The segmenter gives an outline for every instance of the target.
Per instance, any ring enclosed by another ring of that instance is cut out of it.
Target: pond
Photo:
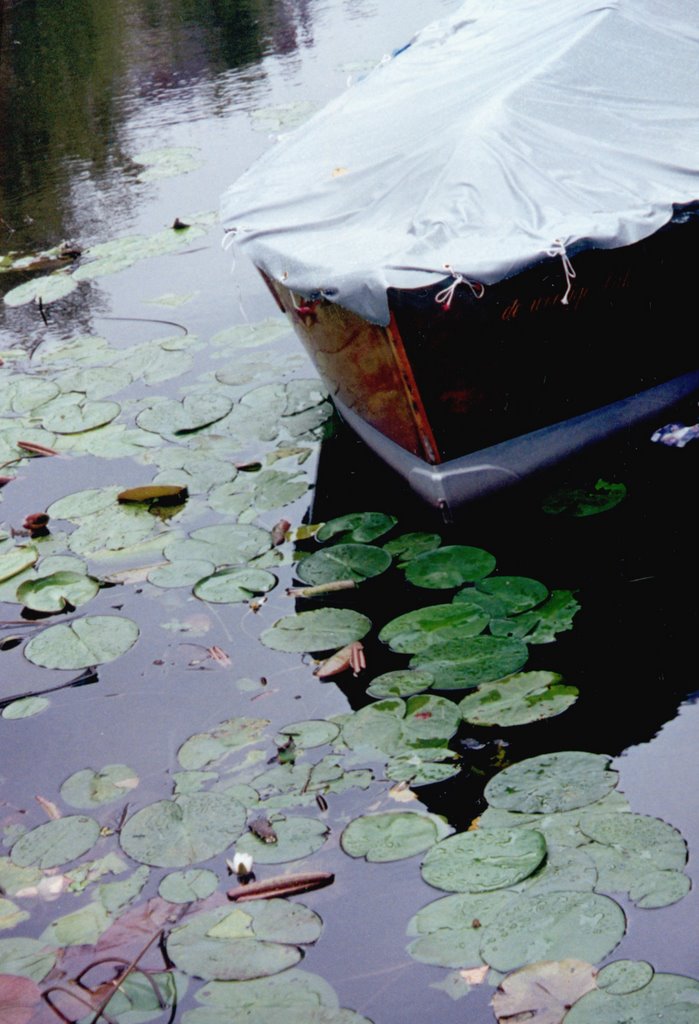
[[[696,454],[635,437],[570,465],[560,477],[506,494],[446,525],[410,497],[337,423],[316,374],[254,269],[222,249],[216,210],[220,193],[258,156],[431,19],[457,9],[458,0],[47,0],[0,1],[0,477],[0,679],[0,1018],[10,1024],[93,1019],[100,1010],[121,1024],[149,1020],[420,1024],[427,1019],[485,1024],[529,1010],[544,1023],[585,1021],[699,1020],[697,872]],[[549,495],[556,486],[585,488],[610,506],[594,515]],[[367,665],[324,666],[324,657],[359,642]],[[252,853],[254,880],[238,877],[235,856]],[[237,900],[280,875],[260,900]],[[309,873],[296,896],[283,886]],[[355,587],[331,589],[350,575]]]

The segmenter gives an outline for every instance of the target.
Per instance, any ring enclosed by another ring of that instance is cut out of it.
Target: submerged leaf
[[[623,483],[615,483],[606,481],[600,478],[593,486],[583,487],[568,487],[559,489],[548,497],[542,506],[544,512],[555,515],[563,514],[575,517],[584,517],[598,514],[610,510],[620,503],[626,497],[627,489]]]

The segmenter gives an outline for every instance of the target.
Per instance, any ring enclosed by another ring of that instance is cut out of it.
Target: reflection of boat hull
[[[644,421],[659,427],[664,411],[699,388],[694,338],[685,325],[693,322],[699,209],[692,209],[646,240],[627,247],[581,252],[573,261],[576,277],[567,282],[561,260],[552,256],[512,278],[488,287],[481,299],[464,283],[458,286],[448,309],[434,301],[445,282],[430,288],[388,291],[392,319],[387,327],[378,326],[327,300],[308,301],[276,281],[266,280],[310,354],[343,419],[429,503],[452,508],[558,462],[574,452]],[[568,282],[571,286],[566,304],[561,303]]]

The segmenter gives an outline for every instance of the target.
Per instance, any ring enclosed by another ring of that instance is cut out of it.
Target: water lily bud
[[[252,872],[253,862],[253,857],[251,854],[242,852],[235,852],[233,859],[233,870],[239,877],[248,875]]]

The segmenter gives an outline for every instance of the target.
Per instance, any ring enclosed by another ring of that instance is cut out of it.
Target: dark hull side
[[[670,406],[698,389],[695,300],[699,252],[699,208],[678,213],[670,224],[646,240],[629,247],[583,251],[571,261],[576,275],[567,282],[561,258],[547,258],[527,271],[489,287],[479,299],[465,283],[458,286],[448,308],[434,300],[448,282],[429,288],[388,292],[392,319],[387,328],[368,323],[343,307],[297,295],[278,282],[266,280],[312,358],[342,417],[431,504],[452,507],[564,459],[567,455],[645,420],[652,424]]]

